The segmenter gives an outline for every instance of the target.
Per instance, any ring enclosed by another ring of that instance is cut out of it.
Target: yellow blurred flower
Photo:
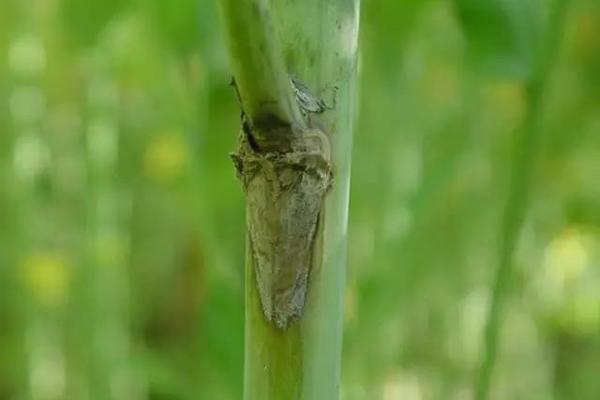
[[[587,264],[589,256],[586,248],[584,244],[583,236],[577,229],[568,229],[552,241],[546,249],[546,254],[545,265],[549,273],[559,281],[564,282],[569,282],[577,280],[581,275]]]
[[[35,299],[44,306],[53,307],[58,307],[64,304],[68,297],[70,273],[69,266],[64,256],[60,253],[48,251],[36,251],[25,256],[22,262],[23,277],[25,285]]]
[[[547,245],[545,253],[544,268],[539,276],[537,289],[546,312],[560,325],[564,328],[581,333],[594,333],[600,324],[600,277],[594,269],[590,268],[594,263],[593,248],[598,244],[597,240],[591,232],[586,232],[573,227],[569,227]]]
[[[180,135],[170,133],[166,133],[160,135],[150,144],[146,150],[144,158],[144,169],[146,174],[150,177],[163,181],[167,181],[180,175],[184,167],[187,156],[185,145]]]

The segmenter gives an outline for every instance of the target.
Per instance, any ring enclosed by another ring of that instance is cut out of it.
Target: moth
[[[287,149],[266,151],[257,147],[248,124],[243,124],[238,151],[232,155],[238,177],[245,190],[247,203],[246,218],[250,249],[260,301],[265,318],[281,330],[285,329],[303,313],[319,221],[325,195],[332,184],[329,143],[325,134],[320,129],[308,129],[293,135]]]

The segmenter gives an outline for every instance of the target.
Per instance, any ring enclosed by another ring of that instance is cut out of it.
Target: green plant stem
[[[281,54],[281,49],[274,28],[269,2],[265,0],[220,0],[222,18],[228,38],[231,66],[236,82],[243,110],[254,125],[260,127],[261,123],[275,118],[285,123],[303,124],[303,120],[288,81],[288,75]]]
[[[526,211],[531,177],[538,150],[539,139],[542,134],[542,114],[549,77],[562,34],[562,24],[568,0],[555,0],[552,5],[546,32],[536,61],[536,67],[526,89],[526,96],[528,108],[516,145],[512,168],[510,189],[502,224],[498,251],[499,257],[484,334],[484,350],[475,388],[475,400],[488,400],[493,372],[497,357],[499,338],[502,327],[503,305],[511,282],[513,270],[513,257]]]
[[[339,397],[347,224],[351,150],[354,113],[359,7],[359,0],[309,0],[301,1],[283,0],[273,3],[273,8],[269,9],[269,2],[260,0],[221,0],[221,10],[229,40],[230,57],[244,113],[249,117],[255,128],[266,117],[273,116],[293,126],[300,121],[308,127],[320,129],[328,138],[335,182],[327,195],[321,212],[309,273],[305,304],[301,316],[285,329],[277,327],[265,318],[257,285],[254,258],[248,245],[245,274],[246,284],[244,400],[334,400]],[[312,93],[326,101],[331,108],[321,114],[300,115],[288,82],[290,74],[307,85]]]

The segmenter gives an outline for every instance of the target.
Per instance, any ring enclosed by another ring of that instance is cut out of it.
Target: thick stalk
[[[268,0],[220,0],[222,18],[228,38],[231,65],[242,107],[254,126],[260,127],[263,123],[269,124],[273,119],[286,123],[301,123],[302,119],[291,89],[288,82],[288,78],[281,54],[281,49],[275,34],[273,21]]]
[[[261,0],[221,0],[224,22],[227,30],[233,70],[244,113],[255,127],[245,129],[244,134],[251,137],[264,116],[274,115],[293,128],[287,133],[311,139],[324,136],[326,144],[315,149],[310,154],[326,160],[334,178],[320,207],[316,231],[312,237],[304,301],[294,302],[294,313],[279,315],[270,313],[269,304],[265,305],[266,292],[264,274],[264,255],[256,253],[256,232],[252,231],[252,209],[274,207],[268,203],[269,193],[262,200],[255,194],[252,200],[249,189],[255,176],[244,176],[249,205],[249,226],[246,267],[246,315],[244,399],[249,400],[333,400],[339,397],[342,327],[342,311],[345,274],[346,235],[356,68],[356,49],[359,17],[358,0],[307,0],[302,2],[283,0],[271,3]],[[289,82],[290,76],[298,79],[309,89],[315,99],[322,100],[323,109],[318,111],[307,110],[304,103],[299,125],[296,112],[299,108]],[[290,237],[285,237],[288,227],[278,225],[279,214],[272,220],[279,235],[264,249],[283,248],[280,243],[297,243]],[[300,153],[281,148],[272,150],[269,155],[296,155]],[[246,145],[245,153],[255,151],[253,160],[264,155]],[[249,163],[240,152],[238,163]],[[294,164],[302,169],[311,169],[310,165]],[[279,191],[272,197],[279,201]],[[286,255],[274,255],[279,260]],[[289,105],[290,94],[294,102]]]
[[[499,337],[501,331],[504,300],[508,292],[513,270],[513,256],[526,210],[531,176],[537,153],[539,138],[542,133],[542,115],[545,96],[551,70],[562,33],[562,24],[568,0],[553,0],[549,21],[536,62],[536,67],[527,87],[526,96],[528,108],[515,149],[509,193],[500,234],[500,239],[498,251],[499,257],[489,310],[484,333],[484,350],[475,388],[475,400],[488,400],[493,371],[496,363]]]

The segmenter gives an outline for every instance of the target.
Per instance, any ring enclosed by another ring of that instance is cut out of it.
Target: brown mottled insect
[[[324,133],[317,129],[311,129],[293,135],[288,149],[284,151],[263,151],[252,146],[250,129],[246,126],[242,131],[238,152],[232,156],[237,170],[237,175],[244,187],[247,198],[247,225],[253,264],[262,307],[266,319],[282,330],[287,328],[291,322],[302,315],[305,301],[319,218],[324,198],[332,182],[328,140]]]

